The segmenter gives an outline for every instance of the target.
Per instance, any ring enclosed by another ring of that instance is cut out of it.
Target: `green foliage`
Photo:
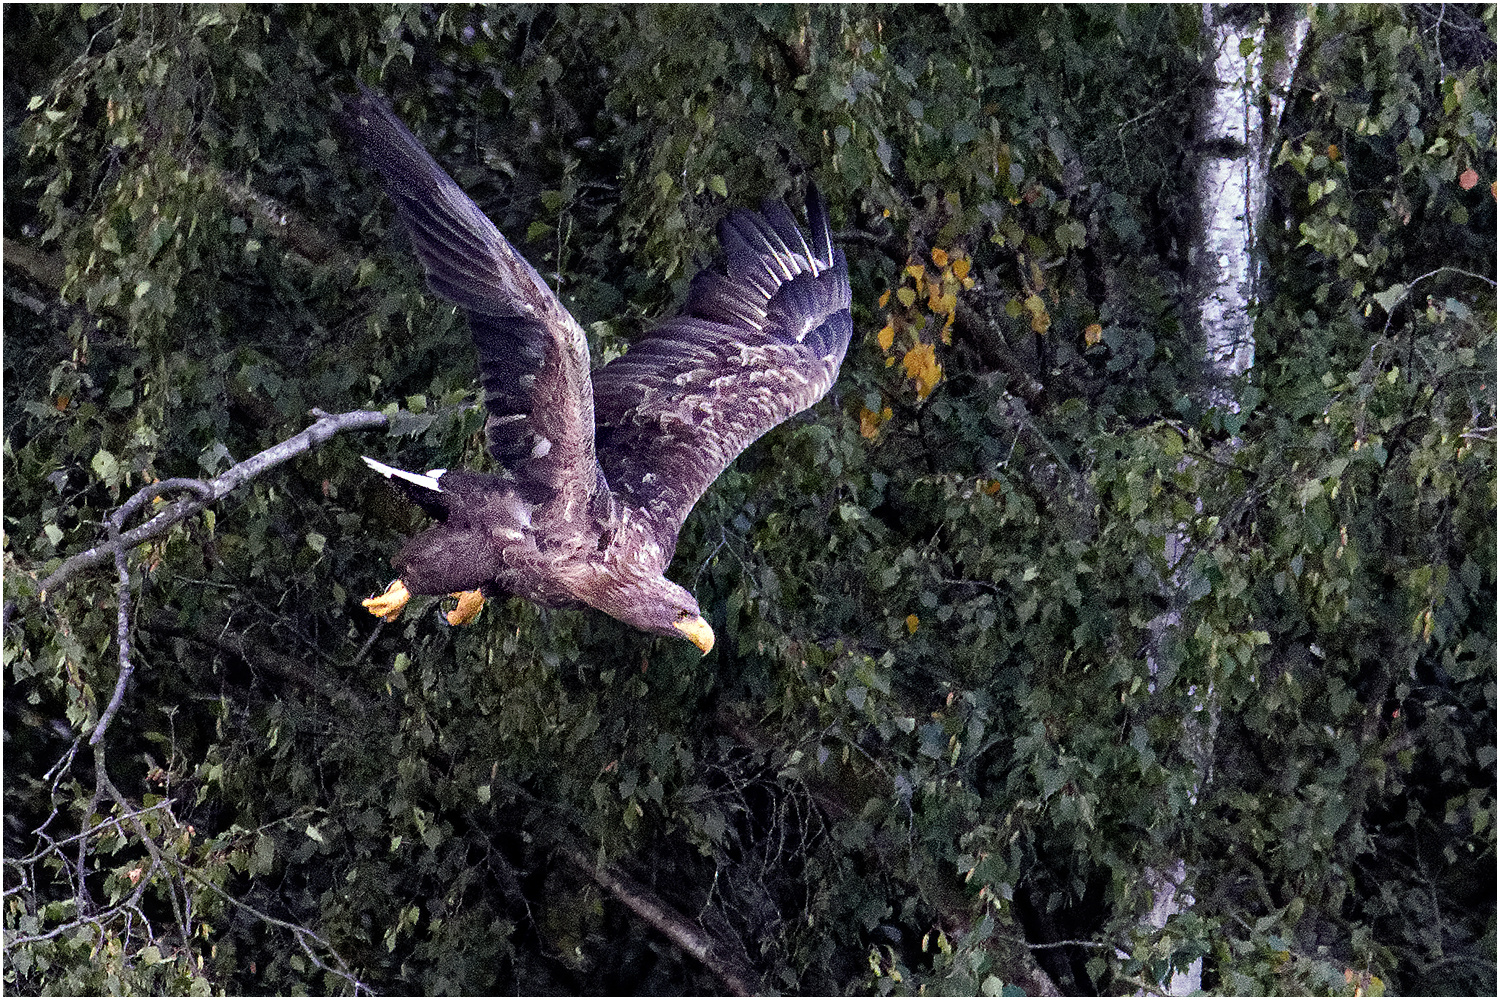
[[[85,7],[6,10],[6,262],[5,363],[5,630],[6,988],[13,993],[723,992],[722,979],[662,937],[578,858],[624,872],[772,991],[985,994],[1153,990],[1201,956],[1211,991],[1256,993],[1493,992],[1495,832],[1495,76],[1493,11],[1319,10],[1277,138],[1256,365],[1234,412],[1210,406],[1196,333],[1178,317],[1194,166],[1188,139],[1204,57],[1198,8],[512,7],[502,9]],[[342,149],[330,112],[356,77],[379,84],[437,157],[559,290],[606,359],[682,294],[727,206],[820,184],[850,261],[858,332],[834,394],[753,447],[710,489],[685,527],[671,575],[694,591],[720,638],[710,658],[598,615],[496,600],[472,628],[448,629],[426,598],[388,627],[357,606],[386,582],[385,557],[420,523],[357,460],[362,452],[416,468],[486,464],[464,324],[427,294],[384,200]],[[389,441],[336,439],[251,483],[128,557],[134,678],[98,752],[84,745],[117,683],[117,578],[98,568],[37,601],[39,581],[98,540],[109,511],[150,481],[212,475],[306,426],[310,408],[386,410]],[[1145,875],[1181,862],[1193,904],[1156,929]]]

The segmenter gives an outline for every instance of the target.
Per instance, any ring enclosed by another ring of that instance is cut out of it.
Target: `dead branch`
[[[53,292],[61,290],[65,276],[65,261],[61,254],[46,253],[17,240],[6,238],[3,242],[3,261],[6,266],[13,266],[25,273],[31,280]]]
[[[116,636],[120,671],[111,700],[101,716],[88,742],[97,747],[122,702],[132,673],[129,606],[131,590],[126,554],[127,550],[159,536],[183,520],[194,515],[262,473],[344,431],[384,426],[389,422],[385,414],[375,411],[352,411],[332,416],[315,409],[316,424],[236,465],[209,481],[179,478],[154,483],[137,492],[108,516],[106,542],[66,560],[38,585],[41,600],[81,572],[110,558],[114,561],[118,579],[118,620]],[[184,490],[190,494],[136,529],[121,531],[126,520],[146,504],[165,493]],[[5,603],[3,621],[8,628],[16,605],[15,599]]]
[[[1022,359],[1016,355],[999,330],[967,302],[959,298],[956,304],[956,320],[954,328],[959,338],[973,346],[987,367],[1006,373],[1011,379],[1009,388],[1029,402],[1035,402],[1044,388]]]
[[[755,984],[755,975],[717,947],[707,934],[645,887],[612,868],[598,866],[582,851],[575,848],[563,848],[566,858],[591,878],[602,888],[718,976],[730,993],[739,996],[754,996],[762,993]]]
[[[357,255],[352,255],[328,237],[324,231],[263,193],[256,190],[246,183],[209,167],[205,172],[214,178],[233,206],[247,211],[274,237],[278,238],[291,250],[315,264],[331,264],[348,271],[354,270],[358,263]]]
[[[132,921],[139,921],[145,928],[145,942],[159,946],[159,939],[142,905],[148,889],[159,888],[167,893],[183,944],[189,947],[194,936],[187,884],[188,880],[263,922],[289,931],[315,967],[348,981],[355,995],[374,996],[372,988],[356,975],[334,947],[310,928],[271,916],[231,894],[203,876],[174,852],[164,851],[162,844],[176,836],[183,828],[174,813],[175,799],[169,797],[153,804],[139,807],[125,798],[109,777],[104,762],[104,747],[95,747],[95,792],[84,815],[89,819],[101,813],[100,807],[107,798],[115,806],[71,836],[53,839],[46,831],[59,814],[57,809],[33,834],[45,843],[42,848],[22,858],[6,857],[6,900],[20,894],[29,915],[36,916],[34,899],[29,898],[35,885],[35,865],[59,864],[75,886],[73,916],[42,932],[6,934],[6,950],[76,934],[82,928],[91,928],[102,942],[110,924],[124,920],[126,925],[120,940],[128,948],[133,938]],[[130,876],[135,887],[128,896],[102,908],[97,907],[87,893],[86,880],[92,873],[87,866],[89,844],[110,831],[127,840],[127,826],[151,859]],[[80,737],[48,775],[56,774],[54,789],[70,767],[82,741]],[[161,815],[162,832],[154,838],[144,820],[152,813]],[[80,850],[76,866],[68,863],[63,849],[76,844]]]
[[[202,887],[214,893],[227,902],[243,910],[262,922],[290,931],[299,946],[313,964],[323,971],[343,978],[352,986],[355,996],[375,996],[374,992],[368,984],[359,979],[329,942],[306,927],[276,918],[229,894],[219,886],[204,879],[191,869],[183,868],[182,873]],[[335,964],[330,965],[319,957],[314,945],[326,951]]]
[[[178,501],[143,525],[120,533],[118,540],[110,540],[67,559],[38,585],[42,600],[79,573],[112,558],[117,548],[127,550],[159,536],[178,523],[202,511],[209,505],[268,470],[345,431],[387,426],[388,417],[379,411],[351,411],[333,416],[313,409],[317,422],[300,433],[237,464],[211,480],[174,479],[155,484],[136,494],[118,510],[133,513],[144,501],[177,488],[196,494]],[[5,602],[4,623],[8,626],[14,613],[15,600]]]

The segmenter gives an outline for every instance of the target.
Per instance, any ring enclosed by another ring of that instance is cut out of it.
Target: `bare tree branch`
[[[37,283],[55,292],[62,287],[65,276],[65,261],[62,255],[43,252],[17,240],[6,238],[3,242],[3,261],[5,265],[16,267]]]
[[[707,934],[645,887],[612,868],[600,868],[582,851],[575,848],[563,848],[564,855],[602,888],[714,973],[731,993],[738,996],[755,996],[762,992],[756,983],[753,971],[742,967],[713,942]]]
[[[131,905],[137,905],[144,892],[150,874],[160,867],[178,867],[168,863],[140,816],[109,778],[105,764],[105,747],[97,745],[101,730],[94,740],[96,781],[95,802],[106,791],[135,831],[152,860],[151,867],[140,880],[131,899]],[[169,881],[165,887],[181,936],[184,948],[190,946],[193,934],[188,913],[176,890],[179,886]],[[80,885],[84,880],[84,856],[80,853]]]
[[[170,877],[165,889],[184,944],[193,938],[191,899],[183,879],[190,878],[265,922],[291,930],[300,946],[317,967],[349,981],[356,994],[370,994],[370,988],[355,976],[328,943],[308,929],[273,918],[232,897],[185,866],[165,856],[140,816],[109,778],[105,765],[105,735],[126,694],[133,669],[130,653],[130,605],[132,590],[127,559],[127,550],[155,538],[257,476],[344,431],[388,426],[387,415],[374,411],[352,411],[334,416],[314,409],[314,425],[236,465],[209,481],[178,477],[144,487],[109,514],[106,524],[106,542],[66,560],[38,585],[41,600],[85,570],[112,558],[118,581],[117,647],[120,671],[111,700],[101,715],[89,739],[95,754],[95,786],[84,816],[85,833],[57,842],[44,832],[58,810],[35,833],[49,844],[43,851],[19,865],[53,854],[63,859],[63,848],[76,842],[78,855],[71,869],[76,917],[43,934],[8,940],[7,946],[47,939],[79,926],[92,926],[102,936],[105,924],[123,916],[128,940],[134,916],[146,925],[150,941],[156,936],[139,904],[155,873],[164,869]],[[129,898],[97,913],[87,885],[90,835],[105,826],[120,827],[121,819],[132,828],[150,857],[149,867],[133,879],[138,885]],[[125,523],[153,500],[169,492],[190,493],[136,529],[123,531]],[[106,798],[110,798],[121,813],[89,828],[89,818],[96,814]],[[59,782],[82,741],[76,740],[56,769]],[[8,628],[17,603],[14,599],[5,603],[3,619]],[[318,956],[318,947],[334,957],[332,966]],[[171,800],[157,805],[170,812]],[[29,873],[22,876],[22,885],[31,883]]]
[[[129,655],[129,638],[130,628],[129,605],[131,592],[125,547],[122,543],[120,529],[124,521],[140,506],[164,492],[183,487],[203,497],[210,492],[208,486],[196,480],[173,479],[153,484],[140,491],[113,512],[108,518],[108,545],[113,554],[119,584],[117,594],[117,645],[120,671],[114,692],[89,741],[91,745],[97,746],[122,702],[133,668]]]
[[[39,585],[41,599],[82,571],[112,557],[118,576],[117,650],[120,669],[112,697],[97,723],[88,742],[97,748],[122,702],[131,677],[129,604],[132,592],[126,555],[128,549],[156,537],[263,472],[346,430],[383,426],[389,422],[385,414],[375,411],[354,411],[332,416],[315,409],[316,424],[238,464],[208,482],[186,478],[173,478],[144,487],[112,512],[107,521],[107,542],[67,559]],[[181,490],[194,494],[179,501],[140,527],[125,533],[121,530],[125,521],[143,506],[164,493]],[[17,602],[6,601],[3,619],[8,628]]]
[[[204,888],[216,894],[226,901],[264,922],[290,931],[306,955],[319,969],[345,979],[352,986],[355,996],[371,996],[376,995],[369,985],[355,975],[335,949],[323,938],[306,927],[276,918],[229,894],[213,883],[204,879],[191,869],[183,868],[183,873]],[[313,944],[325,949],[338,967],[331,966],[318,957]]]
[[[355,996],[375,994],[327,940],[305,926],[276,918],[229,894],[176,854],[164,852],[161,844],[179,835],[183,827],[173,811],[176,800],[168,797],[151,805],[138,807],[126,799],[108,776],[102,747],[95,747],[95,790],[87,809],[87,817],[95,816],[106,798],[117,807],[72,835],[54,839],[45,830],[59,814],[57,810],[33,833],[46,843],[42,848],[22,858],[6,857],[6,901],[18,895],[31,916],[38,916],[30,891],[35,883],[33,868],[38,864],[54,864],[56,858],[75,886],[75,911],[71,919],[61,920],[47,930],[30,933],[7,932],[5,947],[9,950],[72,934],[80,928],[91,928],[101,942],[109,932],[109,925],[124,922],[118,938],[127,950],[138,939],[132,923],[138,919],[145,929],[143,941],[166,952],[141,904],[148,890],[154,887],[166,892],[187,954],[192,954],[192,901],[187,884],[188,880],[265,923],[290,931],[313,965],[348,982]],[[129,875],[134,887],[129,896],[103,908],[96,907],[83,883],[101,868],[88,869],[88,845],[112,829],[122,840],[129,840],[128,826],[151,859]],[[59,781],[71,766],[82,739],[78,739],[53,769]],[[81,848],[77,867],[67,863],[63,850],[76,843]],[[144,819],[157,813],[161,832],[154,837]],[[267,823],[251,835],[275,825]]]
[[[317,422],[296,435],[232,467],[212,480],[174,479],[154,484],[139,492],[121,507],[121,521],[147,500],[172,489],[184,489],[196,494],[180,500],[144,524],[66,560],[38,585],[42,600],[79,573],[113,557],[117,549],[127,550],[159,536],[178,523],[202,511],[210,504],[269,469],[284,462],[345,431],[387,426],[389,418],[379,411],[353,411],[332,415],[313,409]],[[8,627],[15,609],[15,599],[5,603],[4,624]]]
[[[201,168],[219,184],[231,203],[251,213],[272,236],[279,237],[292,250],[315,264],[332,263],[351,272],[358,264],[358,255],[352,255],[332,239],[321,229],[248,184],[213,168]]]
[[[1007,374],[1011,380],[1010,389],[1030,402],[1034,402],[1044,388],[1024,361],[1015,353],[999,330],[965,300],[956,300],[956,321],[954,327],[960,338],[972,345],[986,365]]]

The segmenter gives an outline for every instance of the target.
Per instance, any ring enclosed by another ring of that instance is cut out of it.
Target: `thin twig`
[[[1418,283],[1432,277],[1445,272],[1451,272],[1484,281],[1493,288],[1497,287],[1497,281],[1487,276],[1456,267],[1443,266],[1416,277],[1407,282],[1401,294],[1391,305],[1387,312],[1387,320],[1382,331],[1382,335],[1387,334],[1394,317],[1395,309],[1408,298]]]
[[[347,980],[354,989],[355,995],[376,995],[370,987],[351,972],[341,956],[328,942],[308,928],[276,918],[239,899],[230,895],[218,886],[200,876],[191,869],[183,869],[183,874],[191,878],[201,886],[212,891],[227,902],[245,911],[260,920],[292,932],[299,945],[316,967]],[[327,951],[340,968],[333,968],[320,959],[308,943],[309,939]]]
[[[1037,951],[1070,946],[1109,950],[1116,946],[1105,943],[1093,941],[1074,939],[1040,943],[1033,943],[1020,938],[1002,935],[1004,939],[1033,951]]]
[[[7,860],[7,864],[18,866],[33,864],[44,859],[48,855],[72,843],[94,837],[106,829],[120,830],[118,817],[110,816],[77,833],[59,840],[48,839],[49,843],[45,848],[25,857]],[[172,804],[170,800],[164,800],[151,806],[141,808],[135,812],[143,816],[152,812],[165,810]]]
[[[140,817],[140,812],[133,808],[109,778],[104,764],[105,750],[104,746],[95,745],[94,749],[96,765],[96,797],[106,791],[123,812],[125,818],[134,829],[152,860],[152,869],[169,865]],[[193,935],[182,905],[173,886],[168,884],[167,894],[182,937],[184,948],[190,946]],[[149,880],[144,874],[131,901],[137,904]]]

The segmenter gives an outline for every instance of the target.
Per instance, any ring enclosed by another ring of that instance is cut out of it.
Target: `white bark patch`
[[[1237,25],[1218,7],[1204,6],[1205,29],[1212,34],[1216,53],[1214,75],[1217,83],[1202,132],[1205,139],[1239,147],[1240,155],[1209,158],[1202,164],[1199,193],[1205,237],[1198,266],[1201,279],[1199,305],[1207,361],[1222,380],[1245,374],[1254,364],[1252,307],[1256,304],[1261,264],[1255,252],[1259,226],[1266,206],[1272,142],[1267,129],[1278,126],[1286,92],[1311,23],[1305,15],[1280,31],[1288,58],[1270,62],[1265,24]],[[1211,402],[1238,412],[1237,402],[1226,393],[1216,391]],[[1264,122],[1258,97],[1264,92],[1269,95],[1271,123]],[[1249,55],[1241,55],[1241,45],[1254,43]]]
[[[1204,128],[1205,137],[1237,145],[1240,155],[1209,158],[1202,165],[1199,198],[1204,214],[1204,241],[1198,266],[1203,281],[1199,303],[1207,359],[1218,376],[1231,377],[1246,373],[1254,362],[1253,326],[1250,311],[1257,274],[1252,262],[1256,227],[1265,199],[1265,168],[1258,149],[1264,140],[1262,119],[1255,95],[1261,83],[1260,65],[1265,31],[1258,25],[1250,32],[1230,23],[1213,24],[1213,10],[1204,11],[1218,51],[1214,68],[1217,84]],[[1253,39],[1255,48],[1248,57],[1240,54],[1241,42]],[[1212,401],[1237,409],[1233,398]]]
[[[1273,142],[1268,132],[1278,124],[1286,87],[1310,24],[1307,16],[1256,22],[1226,6],[1204,5],[1204,29],[1215,48],[1214,89],[1198,135],[1206,148],[1236,151],[1206,156],[1200,164],[1198,199],[1203,242],[1193,248],[1192,259],[1206,360],[1215,376],[1208,403],[1238,412],[1232,381],[1254,365],[1253,308],[1257,301],[1260,269],[1255,246],[1266,203],[1267,182]],[[1189,799],[1196,802],[1200,789],[1212,780],[1212,755],[1220,709],[1212,683],[1203,690],[1189,689],[1198,702],[1187,722],[1189,751],[1196,759],[1198,775]],[[1190,909],[1195,903],[1185,862],[1180,858],[1164,866],[1149,867],[1143,874],[1154,900],[1148,923],[1163,929],[1171,915]],[[1152,636],[1147,656],[1152,694],[1157,690],[1158,650],[1165,634],[1181,627],[1181,614],[1175,608],[1158,616],[1149,625]],[[1168,978],[1167,995],[1191,995],[1202,988],[1202,959]],[[1182,530],[1167,535],[1168,588],[1182,587],[1179,563],[1186,549]],[[1270,60],[1266,46],[1268,26],[1280,35],[1274,47],[1290,53],[1289,59]],[[1259,100],[1263,91],[1270,92],[1271,124],[1263,121]]]

